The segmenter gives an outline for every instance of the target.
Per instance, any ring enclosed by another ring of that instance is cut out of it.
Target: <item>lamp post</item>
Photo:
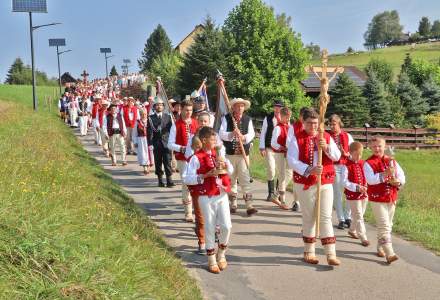
[[[33,26],[32,16],[32,12],[37,13],[47,13],[47,5],[46,0],[12,0],[12,12],[27,12],[29,15],[30,43],[31,41],[31,54],[32,76],[32,81],[33,103],[33,107],[34,111],[37,111],[36,83],[35,68],[34,52],[33,31],[39,28],[62,24],[60,23],[53,23],[36,26]]]
[[[106,69],[106,78],[108,78],[108,59],[115,56],[116,55],[111,55],[109,56],[106,54],[111,53],[111,48],[100,48],[100,53],[104,53],[105,57]]]
[[[56,47],[57,53],[58,71],[58,75],[59,75],[58,79],[59,87],[59,92],[61,96],[61,80],[60,61],[60,55],[64,53],[71,52],[72,50],[61,51],[60,53],[59,48],[61,46],[65,46],[66,44],[65,39],[49,39],[49,46],[52,47]]]
[[[122,69],[125,71],[125,75],[128,75],[129,65],[127,65],[131,63],[131,60],[129,59],[123,59],[123,62],[124,64]]]

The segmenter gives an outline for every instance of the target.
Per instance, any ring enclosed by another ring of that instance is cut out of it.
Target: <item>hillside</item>
[[[434,42],[436,43],[416,44],[415,49],[411,49],[411,46],[396,46],[388,48],[374,50],[374,51],[349,54],[334,54],[329,56],[329,65],[336,65],[345,66],[352,65],[362,69],[367,65],[371,58],[379,58],[384,59],[393,65],[394,73],[396,74],[400,72],[400,68],[404,60],[406,53],[410,53],[412,58],[421,58],[433,62],[439,62],[440,58],[440,42]],[[312,65],[318,65],[321,63],[317,60],[313,60]]]

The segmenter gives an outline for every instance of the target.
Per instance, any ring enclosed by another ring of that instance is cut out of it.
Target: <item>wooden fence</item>
[[[370,138],[375,135],[382,135],[386,140],[388,145],[396,148],[405,149],[417,149],[421,148],[425,149],[432,148],[436,148],[440,149],[440,132],[436,130],[423,128],[413,129],[369,128],[344,128],[344,130],[348,132],[353,136],[354,140],[361,142],[365,145]],[[256,118],[252,120],[257,133],[258,135],[261,130],[263,119]]]

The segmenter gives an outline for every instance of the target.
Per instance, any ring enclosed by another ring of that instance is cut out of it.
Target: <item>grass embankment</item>
[[[407,183],[400,193],[394,220],[393,231],[398,233],[408,239],[419,242],[429,249],[433,250],[440,255],[440,186],[438,182],[440,171],[440,151],[427,151],[397,150],[396,159],[405,171]],[[257,144],[255,144],[252,151],[251,158],[251,170],[254,177],[264,181],[266,180],[266,169],[264,161],[259,154]],[[369,222],[374,223],[374,219],[369,208],[366,217]],[[375,236],[375,232],[368,233],[370,239],[374,240]],[[365,153],[364,158],[369,154]]]
[[[63,298],[82,299],[200,299],[201,295],[194,281],[164,242],[152,223],[124,192],[82,148],[68,127],[62,124],[53,113],[45,112],[32,113],[31,108],[13,102],[16,97],[2,96],[5,87],[0,86],[0,100],[13,100],[9,102],[0,101],[0,151],[1,155],[0,170],[0,259],[0,299],[59,299]],[[9,91],[15,89],[21,92],[21,87],[7,87]]]
[[[394,74],[398,74],[406,56],[406,53],[409,53],[413,59],[420,58],[433,63],[438,63],[440,56],[440,42],[432,42],[434,43],[417,44],[413,50],[410,45],[406,46],[395,46],[387,48],[379,49],[373,51],[351,54],[337,54],[329,56],[329,65],[336,66],[336,65],[343,66],[355,66],[362,70],[372,58],[379,58],[385,60],[393,66]],[[320,65],[320,61],[316,60],[312,62],[315,65]]]

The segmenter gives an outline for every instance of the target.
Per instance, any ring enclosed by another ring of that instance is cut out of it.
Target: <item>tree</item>
[[[408,72],[408,71],[411,67],[412,63],[412,59],[410,55],[410,53],[406,53],[406,58],[405,56],[404,62],[401,66],[401,73],[404,72]]]
[[[110,72],[110,76],[118,76],[118,73],[116,67],[113,65]]]
[[[310,54],[313,59],[317,59],[320,58],[321,53],[320,46],[311,42],[310,44],[306,45],[305,49],[306,48],[308,50]]]
[[[20,75],[22,74],[25,67],[23,62],[20,57],[16,58],[8,71],[7,76],[5,82],[7,84],[24,84],[20,81],[22,81],[22,79]]]
[[[440,84],[440,65],[432,63],[422,59],[414,59],[410,65],[406,72],[410,79],[412,83],[419,87],[427,80],[432,77],[436,82]]]
[[[294,112],[298,112],[299,108],[309,104],[298,82],[305,77],[305,66],[309,58],[309,54],[303,46],[299,35],[294,32],[292,28],[278,21],[272,10],[260,0],[244,0],[230,12],[223,27],[227,47],[226,52],[228,59],[225,79],[231,95],[251,99],[252,103],[251,109],[255,112],[262,113],[270,109],[273,98],[282,98]]]
[[[433,23],[433,24],[431,28],[431,36],[435,38],[440,38],[440,20],[435,20]]]
[[[426,100],[422,96],[421,92],[410,80],[407,74],[404,72],[399,75],[399,78],[396,89],[397,96],[399,97],[405,113],[405,121],[410,125],[419,124],[423,124],[423,117],[429,110],[429,106]]]
[[[430,114],[434,114],[440,112],[440,85],[431,77],[423,83],[421,87],[422,96],[426,101],[429,105],[429,112]]]
[[[431,32],[431,25],[429,20],[428,17],[422,17],[422,18],[419,23],[418,32],[421,36],[425,37],[429,37],[429,36]]]
[[[16,58],[8,71],[5,82],[7,84],[24,85],[28,85],[32,84],[32,71],[30,66],[28,65],[25,66],[23,62],[20,58]],[[37,85],[42,85],[46,86],[49,85],[53,86],[58,84],[56,79],[48,79],[46,73],[38,70],[35,71]]]
[[[342,117],[345,125],[349,127],[362,127],[364,123],[369,121],[369,111],[366,98],[362,95],[362,91],[348,75],[344,73],[340,74],[336,83],[330,91],[331,99],[328,110],[328,114],[336,113]]]
[[[147,40],[143,51],[142,56],[138,61],[138,65],[142,72],[147,72],[151,66],[155,58],[167,52],[171,52],[172,48],[171,41],[167,35],[167,34],[163,27],[159,24],[156,28],[151,34]]]
[[[377,79],[381,81],[384,84],[385,88],[390,89],[392,86],[394,78],[394,74],[392,65],[390,63],[383,59],[378,58],[374,58],[370,60],[365,68],[365,71],[369,77],[371,73],[374,73]]]
[[[168,96],[170,97],[176,95],[177,81],[177,75],[182,64],[181,58],[179,53],[175,51],[170,52],[165,52],[161,55],[157,57],[153,60],[152,64],[148,72],[149,78],[155,78],[158,76],[160,76],[166,90]]]
[[[368,48],[376,49],[379,46],[384,46],[390,42],[397,39],[401,38],[403,26],[400,23],[400,18],[398,12],[395,10],[391,11],[385,11],[374,16],[372,20],[369,24],[367,30],[364,34],[365,43],[363,44]]]
[[[193,43],[186,54],[183,57],[183,64],[178,75],[178,92],[182,95],[187,94],[196,89],[206,76],[208,79],[208,95],[211,100],[216,100],[216,78],[217,70],[225,72],[224,40],[222,32],[215,24],[211,17],[207,16],[203,23],[204,29],[201,33],[196,36]]]
[[[369,103],[370,117],[372,125],[376,127],[384,126],[388,126],[392,119],[392,114],[390,105],[387,99],[388,95],[384,85],[376,76],[374,72],[371,72],[366,82],[365,83],[363,93]]]
[[[346,52],[347,53],[349,53],[350,54],[355,52],[353,48],[350,46],[349,46]]]

